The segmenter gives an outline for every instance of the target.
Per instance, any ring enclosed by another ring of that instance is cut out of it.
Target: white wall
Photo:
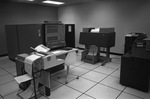
[[[97,1],[81,4],[66,6],[58,8],[58,20],[62,21],[64,23],[73,23],[76,25],[75,29],[76,33],[75,36],[76,36],[75,40],[77,48],[78,47],[83,47],[83,46],[79,44],[79,35],[82,30],[83,27],[115,27],[116,35],[116,40],[115,47],[111,48],[111,52],[122,54],[123,54],[124,50],[124,39],[126,34],[132,32],[138,32],[147,33],[150,37],[150,4],[149,0],[101,0]]]

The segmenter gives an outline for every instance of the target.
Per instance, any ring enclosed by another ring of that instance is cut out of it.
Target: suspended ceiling
[[[32,1],[24,0],[7,0],[10,1],[16,2],[27,3],[38,4],[50,6],[59,6],[70,5],[80,3],[90,2],[91,1],[96,1],[94,0],[52,0],[55,1],[63,2],[66,4],[61,5],[57,5],[47,4],[43,4],[42,1],[44,0],[36,0]]]

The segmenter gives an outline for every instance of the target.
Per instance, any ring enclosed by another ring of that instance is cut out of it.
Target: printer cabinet
[[[25,63],[24,62],[27,56],[28,58],[29,54],[23,53],[24,54],[19,54],[17,55],[15,63],[16,63],[16,72],[17,76],[19,76],[25,74],[26,74],[25,67]],[[51,68],[45,70],[43,71],[48,71],[46,72],[51,74],[57,72],[59,70],[65,69],[64,68],[64,64],[60,64],[60,65],[55,66]],[[29,86],[31,83],[31,81],[26,81],[28,82],[24,82],[20,84],[19,83],[19,87],[23,90],[26,90]],[[64,56],[65,58],[65,55],[61,55],[63,56],[59,56],[63,58]],[[48,91],[49,89],[48,90],[46,86],[46,91],[47,89],[48,93],[49,96],[49,91]]]
[[[126,53],[128,54],[123,55],[121,59],[121,66],[120,79],[120,83],[123,85],[135,88],[136,89],[146,92],[148,92],[149,84],[149,80],[150,66],[149,68],[150,64],[150,60],[139,58],[131,57],[131,54]]]

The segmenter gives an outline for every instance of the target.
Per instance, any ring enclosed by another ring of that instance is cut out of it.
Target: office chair
[[[76,60],[76,52],[74,51],[72,51],[68,53],[65,59],[65,64],[64,64],[67,68],[66,83],[65,81],[66,85],[68,82],[67,77],[68,79],[69,70],[69,66],[73,64]],[[77,76],[77,79],[79,79],[79,76]]]
[[[65,82],[67,84],[68,83],[68,79],[67,78],[68,78],[69,70],[69,66],[73,64],[76,60],[76,52],[74,51],[70,51],[66,56],[64,60],[64,65],[66,66],[67,70],[66,78]],[[79,76],[75,77],[78,79],[79,79]],[[59,79],[61,77],[58,76],[57,78]]]
[[[30,65],[28,64],[26,65],[25,63],[25,70],[27,74],[25,74],[18,76],[14,77],[14,78],[19,85],[22,83],[29,81],[32,81],[30,85],[27,89],[22,91],[21,89],[18,90],[17,95],[23,99],[24,99],[24,97],[20,95],[23,94],[25,92],[31,91],[30,90],[31,87],[34,91],[30,95],[29,99],[30,98],[34,95],[36,97],[37,94],[36,93],[38,87],[40,76],[40,72],[42,65],[42,61],[40,57],[39,59],[38,59],[35,61],[33,63],[31,67],[31,70],[27,70],[30,68],[27,68],[27,65]]]

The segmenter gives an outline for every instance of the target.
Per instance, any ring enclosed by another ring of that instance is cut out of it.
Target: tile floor
[[[56,73],[51,75],[51,85],[52,87],[51,94],[48,99],[150,99],[150,92],[146,93],[137,90],[129,87],[123,86],[119,84],[120,72],[120,65],[121,57],[119,56],[113,55],[109,56],[112,58],[112,62],[108,63],[103,66],[102,67],[100,62],[94,65],[80,61],[81,57],[81,53],[79,51],[77,59],[77,62],[70,66],[70,73],[68,78],[69,82],[68,84],[65,84],[65,80],[63,76],[65,76],[65,69]],[[16,82],[13,77],[16,76],[16,69],[15,64],[13,61],[9,60],[7,56],[5,57],[1,57],[0,60],[0,99],[20,99],[16,94],[19,88],[17,83]],[[80,76],[79,79],[75,79],[77,74],[78,75]],[[38,99],[46,99],[46,98],[42,96]],[[59,74],[60,78],[58,79],[57,77]]]

